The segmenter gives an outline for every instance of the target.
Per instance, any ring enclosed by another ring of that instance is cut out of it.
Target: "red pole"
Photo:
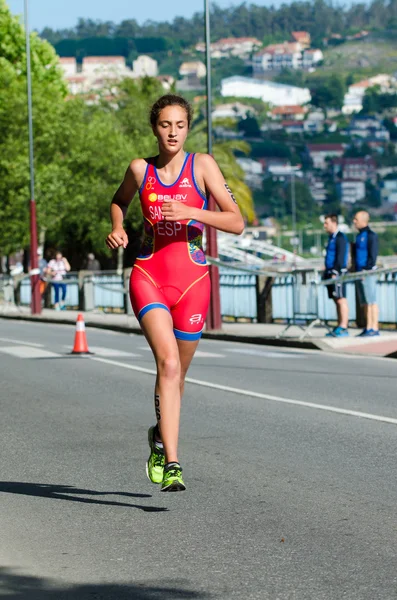
[[[214,265],[209,265],[209,272],[211,284],[211,289],[210,304],[206,324],[206,330],[220,330],[222,327],[220,299],[220,291],[219,268]],[[206,237],[207,241],[206,246],[206,251],[207,255],[214,258],[218,258],[217,237],[217,232],[215,228],[207,226],[206,229]],[[213,198],[210,196],[208,208],[210,210],[216,210],[216,206]]]
[[[31,289],[31,314],[41,314],[41,305],[40,282],[37,251],[38,247],[37,242],[37,232],[36,209],[36,204],[34,200],[30,200],[30,257]]]
[[[28,0],[24,0],[25,29],[26,43],[26,59],[28,118],[29,150],[30,182],[30,263],[31,285],[31,310],[32,314],[41,314],[41,309],[40,280],[39,275],[37,251],[37,232],[36,209],[34,187],[34,159],[33,136],[32,92],[31,67],[30,38],[28,19]]]

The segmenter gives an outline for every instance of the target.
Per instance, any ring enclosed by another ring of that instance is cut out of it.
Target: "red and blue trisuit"
[[[174,183],[168,186],[162,183],[154,163],[150,161],[147,166],[145,176],[139,192],[144,220],[144,240],[132,271],[130,281],[130,294],[133,310],[139,321],[151,309],[160,308],[168,311],[172,316],[175,338],[183,340],[198,340],[201,336],[208,310],[210,294],[210,281],[208,268],[202,246],[203,224],[193,220],[175,221],[165,221],[160,208],[164,201],[177,201],[202,210],[207,209],[207,199],[205,193],[198,186],[194,176],[194,154],[187,154],[180,175]]]

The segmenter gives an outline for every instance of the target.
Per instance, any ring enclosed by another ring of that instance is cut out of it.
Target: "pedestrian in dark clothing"
[[[375,270],[378,253],[378,236],[368,225],[370,217],[368,211],[358,211],[353,220],[354,224],[358,231],[355,243],[355,249],[354,253],[355,263],[355,270],[358,272]],[[366,325],[359,337],[375,336],[379,336],[379,312],[377,302],[377,277],[374,275],[364,277],[364,278],[356,282],[356,289],[360,305],[364,307]]]
[[[328,279],[335,278],[346,272],[349,248],[348,241],[345,235],[338,229],[338,216],[334,214],[325,215],[324,226],[325,231],[329,234],[329,238],[326,250],[324,279]],[[337,311],[338,323],[332,332],[328,333],[327,336],[338,337],[343,337],[348,336],[348,305],[346,297],[346,284],[342,283],[335,283],[337,284],[327,286],[328,294],[329,298],[335,301]]]

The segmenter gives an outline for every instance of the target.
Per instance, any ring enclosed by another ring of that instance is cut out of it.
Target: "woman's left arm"
[[[65,269],[68,273],[71,269],[71,267],[69,261],[68,262],[67,258],[63,257],[63,261],[65,266]]]
[[[201,210],[197,208],[185,206],[180,202],[164,202],[162,209],[163,216],[166,221],[178,221],[187,219],[191,219],[213,227],[217,229],[228,233],[241,234],[244,229],[244,222],[237,203],[220,170],[215,160],[209,154],[198,154],[195,161],[196,175],[198,179],[203,179],[205,188],[213,197],[220,210],[220,211]]]

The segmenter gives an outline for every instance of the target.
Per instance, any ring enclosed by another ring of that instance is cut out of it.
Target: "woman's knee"
[[[180,379],[181,373],[181,366],[180,361],[178,356],[169,355],[164,357],[159,358],[157,362],[159,375],[168,379]]]

